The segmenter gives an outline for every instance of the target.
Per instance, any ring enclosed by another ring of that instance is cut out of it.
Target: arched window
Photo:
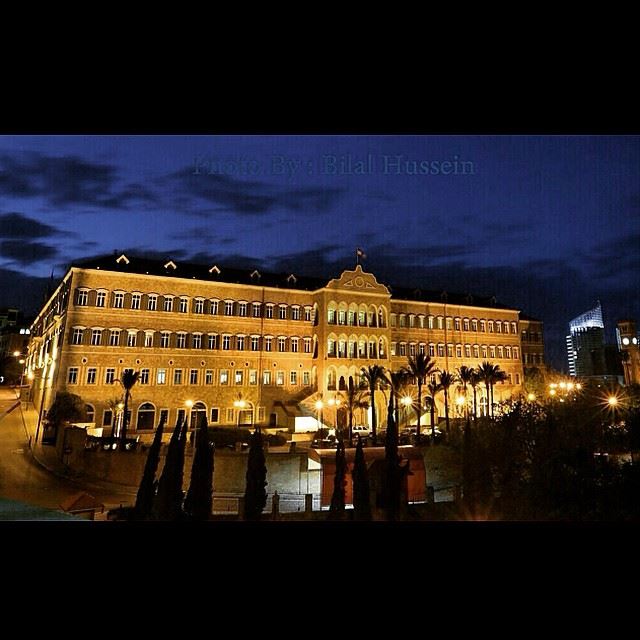
[[[190,428],[195,429],[199,425],[200,417],[206,418],[207,413],[205,404],[201,402],[197,402],[192,405],[190,420]]]
[[[334,370],[330,369],[327,374],[327,389],[331,390],[335,390],[336,386],[336,374]]]
[[[95,412],[94,407],[90,404],[85,404],[86,416],[86,422],[94,422]]]
[[[155,421],[155,408],[153,404],[149,403],[142,403],[138,409],[137,430],[153,430]]]
[[[346,383],[344,376],[340,376],[338,385],[338,389],[341,390],[347,390]]]

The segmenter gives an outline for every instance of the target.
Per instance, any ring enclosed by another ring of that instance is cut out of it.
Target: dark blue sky
[[[569,320],[601,298],[610,336],[616,320],[627,315],[639,318],[640,260],[640,137],[594,136],[52,136],[0,136],[0,271],[8,282],[14,270],[30,276],[62,275],[71,259],[118,250],[241,266],[247,265],[332,277],[353,263],[355,246],[363,246],[368,256],[364,265],[385,282],[496,295],[498,299],[546,321],[548,355],[555,366],[565,366],[563,337]],[[23,295],[3,288],[1,304],[28,304]]]

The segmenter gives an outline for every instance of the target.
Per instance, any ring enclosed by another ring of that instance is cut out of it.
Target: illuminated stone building
[[[545,368],[544,349],[543,322],[520,312],[520,326],[521,340],[522,360],[525,368],[536,368],[541,369]]]
[[[89,420],[111,432],[123,390],[117,382],[125,368],[140,371],[140,380],[132,390],[130,433],[150,433],[164,411],[171,427],[179,416],[190,412],[193,422],[203,412],[211,424],[229,426],[260,424],[293,429],[295,416],[316,416],[313,401],[321,396],[327,406],[322,417],[325,424],[344,423],[344,410],[332,411],[327,407],[347,386],[350,377],[358,384],[361,368],[376,363],[394,371],[407,364],[407,357],[420,352],[430,354],[440,368],[454,372],[459,365],[476,366],[486,359],[501,366],[509,380],[494,387],[495,402],[521,392],[523,371],[518,310],[504,307],[490,299],[384,286],[358,265],[331,280],[226,268],[222,265],[199,265],[151,260],[120,255],[93,259],[73,264],[32,325],[27,370],[33,377],[32,400],[47,409],[59,389],[80,394],[90,410]],[[379,422],[386,421],[386,393],[376,393]]]
[[[621,356],[621,362],[624,374],[624,381],[626,385],[635,384],[640,384],[640,349],[635,320],[628,319],[619,321],[616,328],[616,333],[618,349]]]

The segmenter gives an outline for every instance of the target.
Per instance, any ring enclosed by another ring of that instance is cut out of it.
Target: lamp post
[[[340,399],[336,396],[335,398],[330,398],[328,401],[329,406],[335,407],[335,435],[337,435],[338,429],[338,409],[341,403]]]
[[[463,405],[465,405],[466,400],[464,396],[458,395],[456,399],[457,410],[459,417],[462,413],[462,409]]]
[[[319,398],[315,403],[315,407],[317,411],[317,431],[319,431],[321,422],[322,412],[324,405],[323,401]]]
[[[405,419],[406,419],[408,415],[409,407],[411,407],[413,403],[413,399],[411,396],[407,395],[402,397],[401,402],[401,403],[404,407],[405,411]],[[405,427],[407,426],[405,423]]]
[[[189,399],[184,402],[188,412],[186,417],[187,423],[187,427],[188,429],[191,425],[191,412],[193,405],[194,404],[192,400]],[[192,447],[195,440],[193,437],[192,442]]]
[[[44,364],[42,368],[43,375],[42,376],[42,387],[41,402],[40,406],[38,419],[34,441],[34,446],[37,442],[41,423],[45,397],[46,389],[46,382],[47,366],[52,360],[51,358],[47,357]]]
[[[246,406],[246,403],[242,398],[241,394],[239,394],[238,399],[233,402],[234,406],[236,409],[237,416],[236,425],[238,429],[239,427],[240,417],[240,413],[242,409]]]

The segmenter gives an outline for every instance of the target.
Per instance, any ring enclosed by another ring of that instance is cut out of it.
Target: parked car
[[[365,425],[354,425],[352,428],[352,434],[354,439],[358,434],[363,438],[369,437],[371,434],[369,426]]]
[[[316,438],[312,441],[311,446],[313,448],[325,449],[330,448],[337,448],[337,441],[335,437],[331,436],[327,438]]]

